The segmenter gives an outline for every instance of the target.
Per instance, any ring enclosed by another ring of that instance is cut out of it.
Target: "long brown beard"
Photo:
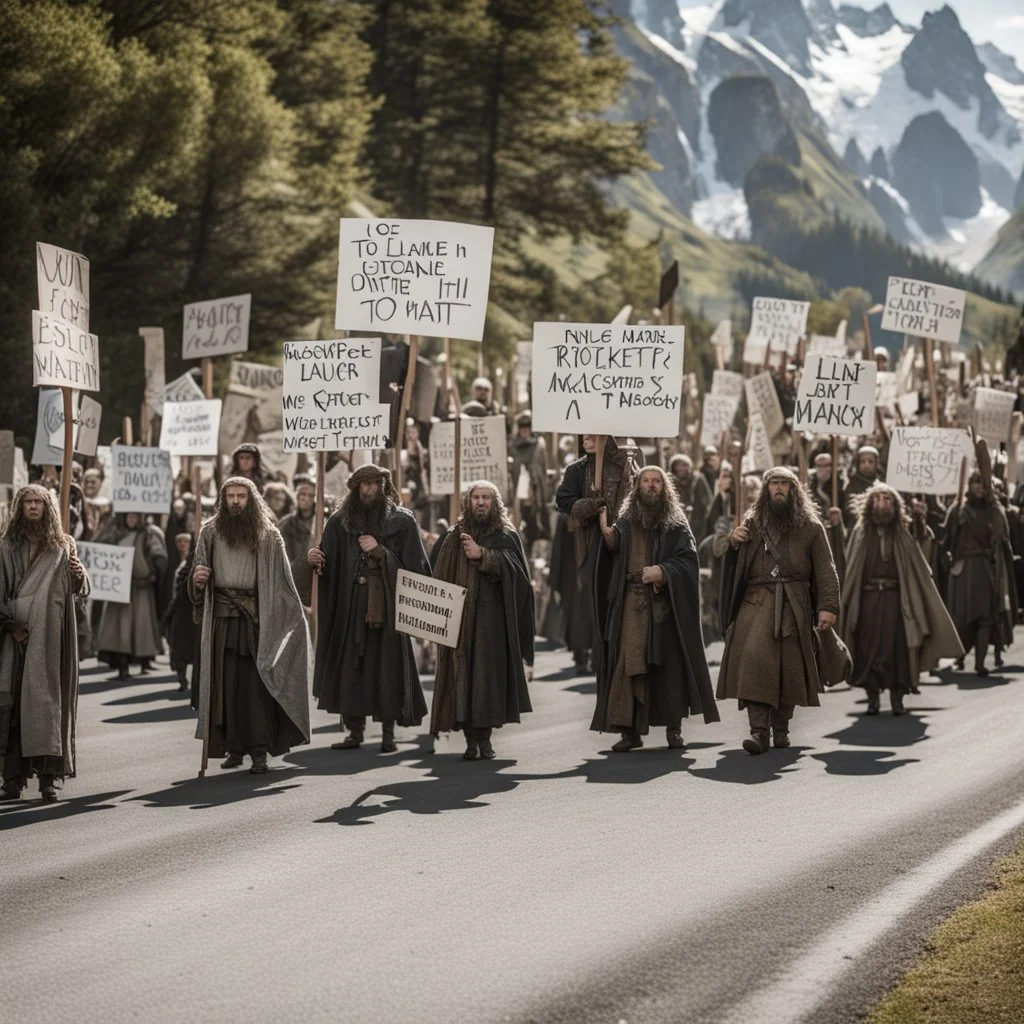
[[[648,531],[660,528],[667,521],[669,509],[669,502],[666,493],[662,491],[654,495],[642,491],[637,494],[638,501],[634,507],[637,524]]]
[[[795,495],[791,491],[784,502],[776,502],[773,498],[769,498],[763,510],[762,517],[762,527],[766,528],[773,536],[778,536],[782,533],[791,529],[795,526],[796,503]]]
[[[227,546],[234,549],[244,549],[255,550],[259,541],[260,526],[255,507],[250,501],[240,513],[232,513],[226,509],[217,516],[217,533]]]
[[[347,531],[356,536],[369,535],[380,539],[383,535],[385,521],[389,510],[389,501],[383,492],[379,492],[375,497],[368,501],[364,501],[358,491],[352,491],[344,500],[341,510],[341,520]]]
[[[463,525],[463,529],[470,533],[476,543],[482,538],[495,531],[500,526],[500,515],[497,506],[492,504],[491,508],[483,519],[478,519],[472,510]]]
[[[891,529],[895,523],[896,519],[895,510],[891,509],[883,509],[875,505],[870,512],[870,518],[873,525],[879,528]]]

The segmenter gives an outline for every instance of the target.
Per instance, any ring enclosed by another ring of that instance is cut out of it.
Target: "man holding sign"
[[[381,753],[396,751],[395,726],[419,726],[427,711],[410,637],[395,630],[395,594],[399,569],[430,577],[430,569],[415,516],[401,506],[388,469],[364,464],[347,481],[349,493],[327,523],[319,546],[308,549],[307,561],[320,574],[318,631],[313,691],[320,709],[340,715],[349,735],[333,749],[358,749],[363,741],[367,716],[383,723]]]
[[[78,655],[74,603],[75,595],[89,595],[89,580],[76,554],[73,541],[61,529],[59,509],[52,493],[35,484],[18,490],[0,544],[0,760],[3,799],[18,799],[29,778],[37,774],[43,801],[57,800],[57,781],[75,775],[75,736],[78,683]]]

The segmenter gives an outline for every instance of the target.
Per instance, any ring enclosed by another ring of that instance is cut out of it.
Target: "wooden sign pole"
[[[865,339],[865,348],[864,353],[866,359],[873,359],[874,356],[870,325],[867,310],[863,314],[863,323]]]
[[[70,493],[74,440],[74,426],[72,400],[72,390],[67,387],[61,387],[64,419],[64,450],[60,486],[60,509],[62,528],[65,533],[70,533]]]
[[[315,491],[313,546],[318,547],[321,541],[324,527],[325,484],[326,466],[326,452],[319,451],[316,458]],[[318,587],[319,573],[314,573],[312,578],[311,595],[311,639],[315,650],[318,624]]]
[[[797,451],[799,472],[799,477],[802,484],[807,485],[808,481],[808,466],[804,440],[802,434],[794,428],[792,433],[793,441]]]
[[[839,504],[839,456],[840,448],[838,435],[831,435],[831,454],[832,462],[831,487],[832,507],[836,508]]]
[[[461,485],[462,466],[461,453],[461,413],[456,409],[454,417],[454,444],[453,491],[450,506],[450,525],[454,526],[460,517],[461,511],[462,490]]]
[[[930,392],[930,403],[931,427],[940,427],[940,412],[938,404],[938,395],[934,357],[934,344],[931,338],[923,338],[924,353]]]
[[[406,426],[406,421],[411,403],[416,374],[416,370],[419,353],[420,337],[416,335],[409,335],[408,365],[400,405],[397,437],[395,439],[395,487],[401,494],[402,490],[402,469],[401,456],[404,445]]]
[[[125,446],[134,446],[133,431],[133,425],[130,417],[123,417],[122,442]]]
[[[201,472],[198,462],[193,462],[191,473],[192,487],[194,499],[194,519],[193,528],[195,545],[198,546],[202,522]],[[208,703],[207,713],[204,719],[203,726],[201,765],[198,777],[204,777],[208,767],[210,738],[210,715],[212,711]],[[199,667],[197,663],[193,668],[194,673],[198,671]]]

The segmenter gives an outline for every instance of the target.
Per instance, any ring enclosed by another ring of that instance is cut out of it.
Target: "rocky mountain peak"
[[[837,30],[838,16],[831,0],[805,0],[807,15],[812,26],[820,41],[843,48]]]
[[[868,164],[855,138],[851,137],[846,146],[844,153],[844,161],[851,171],[859,178],[867,177],[869,172]]]
[[[976,51],[981,61],[989,72],[995,74],[1014,85],[1024,85],[1024,72],[1018,66],[1014,57],[1006,53],[990,42],[987,42],[976,46]]]
[[[884,34],[895,26],[900,24],[893,13],[888,3],[883,3],[869,11],[861,7],[841,4],[836,12],[837,20],[856,34],[864,38],[868,38]]]
[[[888,161],[884,150],[879,146],[873,152],[870,160],[869,169],[869,173],[874,177],[888,181],[891,179],[891,174]]]
[[[726,0],[716,21],[726,28],[737,28],[747,22],[749,34],[794,68],[804,73],[810,73],[808,41],[812,35],[812,26],[801,0]]]

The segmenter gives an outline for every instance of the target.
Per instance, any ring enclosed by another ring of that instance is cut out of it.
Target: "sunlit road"
[[[463,763],[461,737],[442,738],[433,754],[428,736],[406,729],[397,755],[377,753],[378,726],[361,752],[331,752],[338,723],[314,711],[314,743],[276,762],[269,776],[218,770],[196,779],[200,751],[190,710],[167,674],[116,683],[90,662],[81,681],[78,778],[66,783],[59,805],[41,805],[34,784],[20,803],[1,804],[0,1020],[18,1022],[474,1021],[727,1022],[764,1010],[763,1020],[851,1021],[891,983],[937,918],[976,891],[986,866],[1018,836],[1014,816],[1024,798],[1024,652],[1014,649],[1004,671],[985,679],[945,671],[908,700],[909,716],[862,718],[861,694],[843,688],[824,697],[822,709],[796,712],[792,748],[753,759],[739,749],[746,718],[728,704],[717,726],[684,722],[685,751],[668,752],[661,732],[640,753],[610,755],[610,737],[588,733],[594,680],[573,676],[566,653],[542,652],[532,690],[535,711],[523,725],[496,732],[497,761]]]

